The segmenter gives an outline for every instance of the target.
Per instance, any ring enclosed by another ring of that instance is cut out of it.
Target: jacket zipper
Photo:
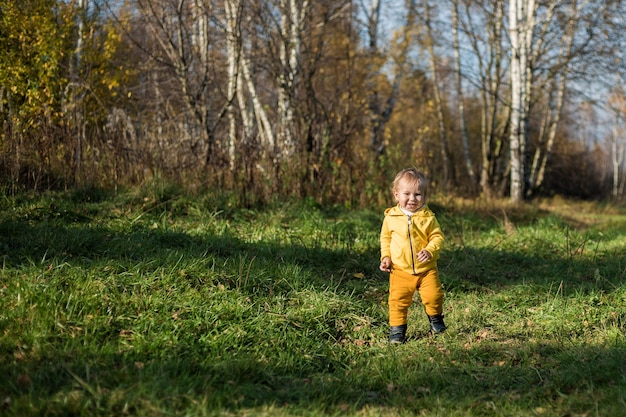
[[[412,265],[412,269],[414,274],[416,273],[415,270],[415,257],[414,255],[412,242],[411,235],[411,216],[407,216],[408,220],[407,231],[410,248]]]

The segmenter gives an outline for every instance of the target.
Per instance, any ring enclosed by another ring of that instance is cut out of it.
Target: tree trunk
[[[517,203],[523,201],[525,186],[526,149],[528,140],[529,94],[530,75],[529,58],[532,46],[532,34],[534,27],[535,0],[511,0],[509,6],[509,30],[511,45],[511,61],[510,65],[511,87],[510,143],[510,197],[512,202]]]
[[[379,68],[381,64],[378,60],[382,58],[378,43],[378,27],[380,20],[380,14],[381,4],[380,0],[372,0],[369,10],[368,17],[369,55],[368,83],[369,95],[369,111],[370,125],[369,129],[370,139],[370,147],[378,158],[385,153],[386,145],[384,137],[385,128],[391,117],[395,108],[400,90],[400,84],[406,72],[406,59],[411,43],[411,32],[415,22],[415,0],[406,0],[406,20],[402,30],[402,35],[399,41],[398,47],[393,49],[398,51],[394,55],[394,61],[396,65],[390,92],[383,106],[381,102],[377,80],[380,73]]]
[[[556,95],[555,103],[548,99],[548,109],[546,109],[546,119],[540,134],[528,177],[528,187],[525,193],[529,196],[542,186],[545,176],[545,170],[552,153],[563,106],[568,77],[567,64],[571,57],[571,53],[576,27],[580,19],[581,10],[577,6],[577,1],[574,1],[571,6],[568,22],[561,38],[561,46],[556,67],[560,69],[549,82],[553,86],[548,93],[549,97]],[[550,7],[545,18],[544,27],[539,37],[537,48],[541,48],[543,42],[547,35],[548,22],[553,18],[553,7]],[[533,55],[533,63],[537,60],[538,49]]]
[[[476,193],[476,178],[470,153],[469,138],[467,130],[463,88],[462,83],[462,75],[460,54],[459,35],[458,6],[458,0],[453,0],[452,18],[453,32],[453,42],[456,82],[456,90],[458,103],[459,119],[459,123],[463,152],[463,158],[468,175],[472,192]]]
[[[480,112],[480,143],[481,149],[479,183],[481,194],[488,199],[499,194],[498,188],[505,170],[501,168],[504,136],[509,125],[501,120],[509,120],[501,115],[503,103],[500,92],[503,86],[503,51],[502,47],[503,35],[504,0],[495,0],[485,3],[482,12],[487,32],[486,40],[482,38],[472,24],[472,16],[476,11],[464,2],[465,10],[464,16],[470,27],[464,27],[464,32],[468,38],[478,65],[477,74],[477,80],[480,86],[479,93],[481,107]],[[460,18],[458,22],[464,22]],[[506,107],[504,111],[510,111]]]
[[[82,63],[83,41],[83,35],[86,15],[87,15],[89,4],[88,0],[78,0],[78,7],[77,38],[74,58],[73,63],[70,67],[70,76],[71,80],[69,88],[69,104],[75,129],[74,140],[74,181],[81,181],[83,177],[82,170],[82,151],[86,136],[84,119],[83,104],[85,93],[80,76],[80,70]]]
[[[555,105],[551,108],[546,110],[546,127],[540,135],[539,143],[536,149],[532,164],[530,170],[527,195],[531,195],[542,185],[545,178],[545,173],[546,167],[552,152],[556,137],[557,130],[560,119],[560,114],[563,106],[565,89],[565,75],[559,81],[559,86],[556,91],[557,97]],[[542,149],[542,143],[545,141],[541,139],[545,133],[547,137],[545,144],[545,149]]]
[[[275,150],[276,142],[275,138],[269,118],[259,98],[253,78],[252,79],[251,62],[244,49],[241,57],[243,73],[252,104],[262,140],[263,148],[272,156]]]
[[[427,34],[427,41],[430,58],[430,66],[436,110],[436,115],[440,148],[443,182],[446,188],[450,185],[451,177],[449,173],[450,169],[448,145],[444,116],[444,107],[439,83],[439,79],[436,64],[436,58],[434,46],[434,39],[432,31],[432,24],[430,18],[430,5],[428,0],[424,0],[424,17]]]
[[[280,159],[290,158],[296,152],[295,129],[295,92],[298,79],[299,63],[301,52],[302,34],[305,19],[309,4],[308,0],[304,0],[301,4],[296,0],[281,0],[281,38],[279,50],[281,69],[278,79],[278,129],[279,155]]]
[[[624,143],[620,141],[619,137],[618,128],[620,124],[620,116],[617,114],[613,125],[611,143],[611,159],[613,171],[612,176],[613,180],[612,195],[614,199],[618,199],[620,196],[620,190],[623,191],[624,183],[623,178],[620,186],[620,168],[622,167],[624,159],[625,149]]]
[[[238,93],[240,61],[241,43],[240,32],[241,0],[226,0],[225,2],[227,54],[228,58],[228,77],[227,96],[232,97]],[[229,104],[227,113],[229,122],[228,145],[228,158],[231,171],[235,169],[237,134],[237,130],[234,105],[233,100]]]
[[[367,72],[368,80],[367,79],[369,94],[370,146],[377,156],[384,154],[385,150],[385,144],[382,132],[384,129],[381,118],[381,107],[379,101],[379,96],[376,77],[378,75],[377,62],[376,62],[379,57],[378,42],[378,26],[380,18],[380,0],[372,0],[369,9],[367,31],[368,29],[369,45],[368,50],[369,59],[368,64],[369,68]]]

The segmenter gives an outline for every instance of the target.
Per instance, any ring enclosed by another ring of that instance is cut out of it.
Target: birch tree
[[[535,26],[535,15],[537,6],[535,0],[511,0],[509,4],[509,35],[511,46],[510,79],[511,86],[510,143],[510,197],[512,202],[521,202],[524,197],[526,154],[528,139],[528,126],[531,78],[530,57],[532,50],[533,33]]]
[[[603,75],[596,68],[614,67],[610,62],[619,56],[618,48],[614,46],[616,34],[623,30],[623,24],[616,24],[611,17],[624,12],[621,3],[589,0],[563,2],[559,0],[543,2],[512,0],[509,5],[509,29],[511,44],[511,116],[510,149],[511,177],[510,189],[512,201],[519,201],[526,195],[530,195],[538,189],[544,181],[547,164],[551,155],[569,83],[575,73],[579,80],[582,75],[589,77]],[[527,167],[527,154],[530,150],[529,131],[529,120],[532,108],[543,97],[547,97],[543,120],[536,135],[535,150],[531,165]],[[615,51],[615,54],[607,53],[602,50]]]
[[[612,114],[612,122],[611,131],[609,135],[610,152],[611,174],[612,180],[611,195],[616,200],[624,196],[624,190],[626,182],[626,170],[624,165],[626,154],[626,128],[624,122],[626,118],[626,99],[623,88],[621,86],[614,89],[611,95],[609,103]]]
[[[217,33],[223,33],[223,29],[216,26],[214,16],[222,13],[211,0],[182,0],[175,2],[163,0],[136,0],[137,7],[143,19],[144,24],[159,48],[149,49],[145,42],[136,42],[151,59],[171,70],[179,88],[177,94],[194,125],[191,129],[187,128],[181,129],[180,136],[191,152],[196,152],[200,149],[204,150],[203,164],[209,166],[216,162],[216,153],[220,151],[223,145],[219,140],[216,133],[234,99],[235,89],[228,89],[226,93],[220,89],[220,83],[214,74],[219,73],[219,61],[214,59],[220,47],[215,37]],[[199,140],[192,133],[196,127],[199,134]]]
[[[544,118],[538,135],[538,139],[528,177],[528,186],[525,193],[529,195],[538,189],[544,182],[546,167],[552,153],[563,106],[568,77],[568,62],[571,56],[572,45],[575,33],[575,27],[578,21],[579,10],[575,10],[576,2],[574,0],[571,13],[563,31],[557,61],[554,68],[558,69],[548,81],[549,85],[547,92],[547,105],[544,111]]]
[[[228,78],[227,97],[233,97],[236,93],[239,99],[239,104],[242,105],[242,95],[240,91],[240,75],[241,37],[240,26],[241,22],[242,0],[225,0],[224,4],[225,12],[225,22],[228,66]],[[234,101],[230,101],[227,112],[229,124],[228,135],[228,155],[231,171],[235,168],[237,134],[237,129],[234,105]],[[246,112],[242,110],[242,116],[244,124],[244,130],[248,132],[250,124]]]
[[[253,75],[253,69],[250,57],[253,47],[242,45],[241,60],[243,74],[248,93],[250,97],[249,99],[252,104],[253,112],[256,123],[261,139],[262,146],[266,153],[272,155],[275,153],[276,142],[274,133],[268,113],[261,101]],[[239,89],[239,101],[241,110],[247,108],[246,100],[243,95],[243,90]],[[249,130],[251,133],[253,123],[249,122]]]
[[[625,147],[623,121],[621,115],[616,115],[612,128],[611,141],[611,153],[612,175],[612,195],[615,200],[624,195],[624,169]]]
[[[538,190],[544,182],[547,165],[551,156],[568,91],[571,97],[578,92],[570,87],[573,81],[580,81],[582,77],[603,79],[602,69],[619,60],[619,48],[614,44],[617,32],[623,31],[623,27],[615,24],[612,17],[623,12],[623,7],[617,2],[611,2],[588,0],[573,0],[568,2],[553,1],[547,4],[537,27],[530,65],[534,73],[542,73],[543,77],[534,77],[533,90],[542,94],[537,94],[540,100],[546,100],[542,109],[544,117],[537,134],[533,159],[528,171],[526,195],[530,195]],[[539,101],[533,98],[532,103]]]
[[[242,126],[237,125],[234,101],[229,108],[229,152],[232,170],[239,155],[248,166],[259,166],[259,160],[249,153],[251,149],[259,145],[262,156],[275,160],[276,148],[275,134],[265,105],[262,104],[258,89],[253,58],[258,55],[258,34],[252,29],[244,25],[243,20],[251,21],[255,12],[254,8],[247,7],[243,0],[225,0],[225,25],[227,36],[227,50],[229,66],[229,96],[235,94]],[[237,141],[242,149],[237,153]],[[241,139],[237,138],[237,131],[241,132]]]
[[[281,70],[278,77],[278,138],[280,149],[280,157],[285,158],[292,157],[296,150],[295,135],[297,134],[295,120],[295,93],[298,81],[302,41],[306,17],[309,7],[309,0],[280,0],[279,9],[281,13],[280,22],[280,34],[279,55],[281,66]]]
[[[466,47],[466,54],[470,54],[470,62],[475,62],[475,65],[467,66],[463,74],[470,86],[474,86],[479,105],[480,132],[479,137],[480,144],[479,173],[479,186],[481,194],[488,198],[500,195],[508,167],[508,157],[505,158],[506,145],[505,136],[508,129],[510,108],[507,104],[504,93],[507,63],[504,45],[505,39],[504,12],[505,0],[491,0],[480,2],[464,1],[460,3],[455,0],[452,6],[454,11],[459,6],[458,22],[459,32],[464,36]]]

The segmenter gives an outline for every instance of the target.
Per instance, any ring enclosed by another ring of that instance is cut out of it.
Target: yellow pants
[[[390,275],[390,284],[388,304],[389,306],[389,322],[390,326],[397,326],[407,324],[407,318],[408,310],[412,303],[414,292],[418,290],[427,315],[432,316],[441,314],[443,310],[444,291],[440,282],[437,269],[433,269],[417,275],[413,275],[400,270],[394,269]]]

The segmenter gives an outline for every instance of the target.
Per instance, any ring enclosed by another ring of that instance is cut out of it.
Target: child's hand
[[[384,257],[380,264],[379,269],[384,272],[391,272],[391,259],[388,257]]]
[[[432,258],[432,256],[430,252],[424,249],[422,249],[418,254],[417,256],[417,260],[420,262],[426,262],[431,260]]]

